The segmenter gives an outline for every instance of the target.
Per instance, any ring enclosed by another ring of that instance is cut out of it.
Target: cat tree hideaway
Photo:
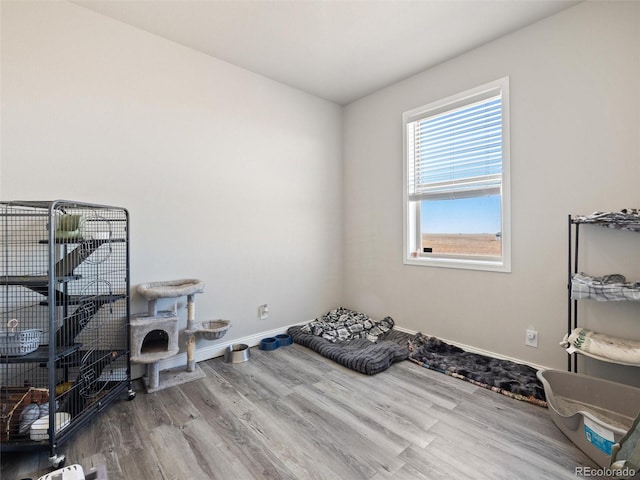
[[[144,379],[146,388],[149,393],[200,378],[204,375],[195,362],[196,342],[198,336],[208,340],[216,340],[225,335],[231,323],[225,320],[215,320],[200,322],[195,322],[195,295],[204,292],[205,283],[197,279],[181,279],[177,280],[144,283],[138,286],[137,291],[148,300],[148,312],[134,316],[131,321],[131,345],[132,351],[131,362],[147,364],[147,373]],[[179,342],[177,306],[177,298],[187,296],[187,324],[184,332],[187,338],[186,346],[187,360],[186,370],[182,368],[160,372],[159,362],[179,353]],[[173,311],[158,311],[158,303],[159,299],[175,299]]]

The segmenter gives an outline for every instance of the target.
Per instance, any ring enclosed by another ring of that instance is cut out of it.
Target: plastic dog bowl
[[[261,340],[260,345],[260,349],[262,350],[269,351],[277,349],[280,345],[278,339],[277,339],[273,337],[269,337]]]
[[[244,362],[249,360],[250,356],[250,351],[248,345],[244,344],[232,344],[225,350],[224,357],[224,363],[239,363]]]
[[[286,346],[290,345],[294,342],[293,341],[291,336],[287,334],[279,334],[274,337],[278,340],[279,346]]]

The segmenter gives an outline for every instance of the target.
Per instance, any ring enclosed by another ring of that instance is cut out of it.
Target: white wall
[[[400,326],[534,363],[564,369],[566,357],[557,344],[566,328],[566,215],[640,205],[640,4],[629,2],[584,3],[351,104],[342,111],[337,106],[65,2],[1,2],[2,34],[0,189],[2,199],[74,199],[128,206],[132,219],[132,283],[197,276],[208,283],[204,294],[197,297],[197,318],[229,318],[234,324],[225,341],[308,320],[339,303],[377,316],[392,315]],[[509,274],[404,266],[402,260],[401,112],[506,75],[511,79],[513,273]],[[618,271],[633,279],[640,278],[637,248],[640,237],[624,232],[597,231],[584,249],[593,275]],[[638,304],[583,307],[589,325],[640,341]],[[539,349],[524,348],[524,329],[531,324],[541,332]],[[593,361],[585,368],[617,377],[637,377],[637,370],[615,368],[605,372]],[[257,305],[270,304],[271,320],[257,320]],[[138,297],[133,311],[145,310]]]
[[[3,200],[62,198],[128,207],[131,217],[131,286],[144,282],[198,277],[206,282],[205,293],[196,297],[196,315],[199,320],[222,318],[233,321],[224,342],[312,319],[340,302],[342,282],[342,133],[341,110],[338,106],[66,2],[2,2],[2,75],[1,190]],[[258,320],[258,305],[265,303],[270,305],[270,320]],[[146,311],[146,304],[137,296],[132,311]],[[184,298],[179,312],[184,322]]]
[[[403,327],[540,365],[566,369],[566,353],[557,345],[566,329],[567,237],[567,215],[640,206],[640,2],[585,2],[355,102],[345,108],[345,303],[376,316],[390,315]],[[510,274],[411,266],[402,264],[402,161],[401,112],[448,96],[504,76],[510,76],[513,267]],[[624,232],[598,231],[593,234],[599,242],[587,241],[588,262],[581,264],[593,274],[620,272],[632,279],[640,279],[639,236]],[[583,306],[590,327],[640,341],[640,305]],[[639,383],[638,369],[616,367],[600,373]],[[524,331],[530,324],[539,330],[539,348],[524,347]],[[602,366],[591,362],[585,368],[596,373]],[[604,312],[600,318],[593,309]]]

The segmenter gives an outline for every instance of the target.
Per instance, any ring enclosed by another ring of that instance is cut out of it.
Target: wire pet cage
[[[66,458],[55,451],[57,446],[125,392],[131,400],[136,394],[131,390],[129,332],[130,303],[129,294],[129,214],[124,208],[58,200],[50,202],[0,202],[0,398],[0,447],[3,452],[49,447],[51,462],[58,469]]]

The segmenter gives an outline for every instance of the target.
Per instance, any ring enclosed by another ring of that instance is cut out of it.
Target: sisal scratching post
[[[195,361],[196,339],[193,329],[193,323],[195,319],[195,306],[194,295],[192,294],[187,296],[187,331],[188,335],[187,344],[187,372],[193,372],[195,368]]]

